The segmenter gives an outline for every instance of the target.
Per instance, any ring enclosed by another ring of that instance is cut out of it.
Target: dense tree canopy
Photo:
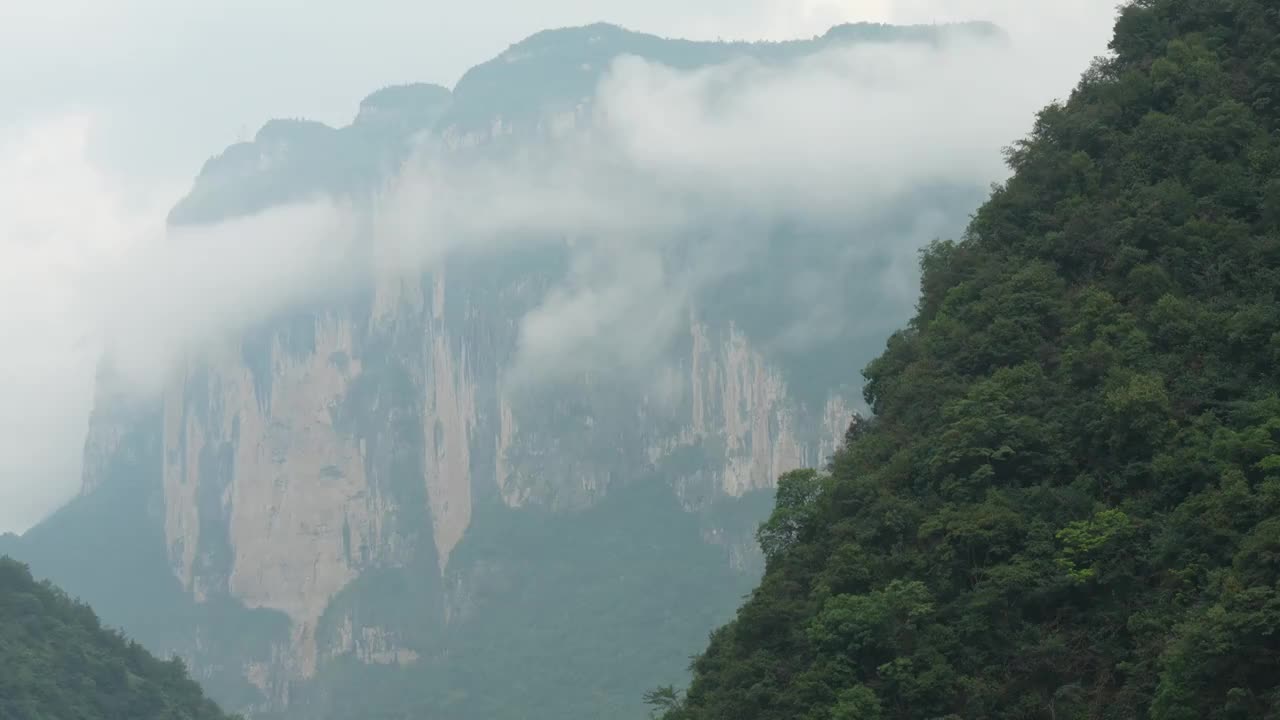
[[[826,474],[797,472],[782,479],[776,515],[760,531],[769,560],[766,576],[732,623],[714,632],[686,697],[650,696],[670,720],[989,718],[1154,718],[1174,720],[1280,717],[1280,133],[1280,6],[1272,0],[1139,0],[1121,10],[1110,56],[1093,64],[1068,100],[1042,110],[1029,137],[1008,151],[1013,174],[978,212],[962,242],[938,242],[925,252],[918,314],[865,371],[873,420],[855,422]]]
[[[101,626],[90,607],[72,600],[51,585],[34,581],[26,566],[6,557],[0,557],[0,720],[227,720],[189,676],[181,660],[160,661],[137,644]]]

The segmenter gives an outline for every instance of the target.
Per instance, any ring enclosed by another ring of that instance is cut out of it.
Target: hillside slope
[[[1008,153],[1014,176],[979,210],[962,242],[936,243],[923,257],[922,295],[916,316],[865,371],[873,420],[854,423],[827,474],[790,474],[778,489],[778,507],[759,535],[768,555],[766,576],[732,623],[714,633],[685,700],[659,693],[669,720],[839,718],[1161,718],[1280,718],[1280,140],[1280,6],[1264,0],[1141,0],[1122,9],[1109,58],[1092,66],[1067,102],[1043,110],[1030,136]]]
[[[25,565],[0,555],[0,674],[0,720],[119,720],[126,717],[153,720],[223,720],[227,718],[203,694],[199,686],[188,677],[181,661],[159,661],[140,646],[101,626],[90,607],[73,601],[52,585],[35,582]]]

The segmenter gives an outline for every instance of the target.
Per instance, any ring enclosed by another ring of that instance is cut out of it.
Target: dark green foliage
[[[923,256],[922,294],[916,316],[867,369],[866,397],[876,417],[854,425],[826,475],[792,474],[779,487],[779,507],[760,535],[769,555],[766,576],[732,623],[714,633],[685,700],[665,715],[670,720],[989,718],[1156,718],[1163,720],[1280,717],[1280,195],[1280,7],[1269,0],[1142,0],[1123,9],[1109,59],[1095,63],[1067,102],[1043,110],[1031,135],[1008,153],[1014,174],[976,215],[963,242],[936,242]]]
[[[660,717],[666,713],[679,712],[683,707],[682,693],[673,686],[667,685],[645,693],[644,701],[651,709],[651,717]]]
[[[3,555],[0,559],[0,720],[120,720],[127,717],[151,720],[225,720],[225,716],[203,694],[199,686],[188,677],[182,660],[159,661],[138,645],[101,626],[90,607],[74,601],[49,583],[36,583],[25,566]]]

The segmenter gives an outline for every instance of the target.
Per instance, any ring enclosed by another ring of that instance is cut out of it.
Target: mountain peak
[[[1007,38],[1007,33],[999,26],[989,21],[966,21],[962,22],[904,25],[898,25],[870,22],[846,23],[834,26],[822,36],[823,40],[841,42],[906,42],[917,41],[934,42],[947,38],[967,36],[978,39],[998,40]]]
[[[386,86],[366,96],[360,103],[359,108],[361,113],[368,111],[415,111],[427,107],[435,107],[450,102],[451,94],[449,89],[439,85],[427,83],[410,83]]]
[[[299,118],[278,118],[267,121],[260,129],[253,140],[258,143],[284,143],[307,142],[323,139],[336,130],[322,122]]]

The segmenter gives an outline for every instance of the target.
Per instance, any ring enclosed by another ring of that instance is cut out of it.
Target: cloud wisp
[[[82,283],[95,267],[138,234],[146,232],[148,211],[123,193],[117,183],[85,158],[93,121],[89,116],[66,116],[0,131],[0,278],[0,403],[0,529],[22,528],[64,500],[78,478],[79,452],[93,396],[93,370],[100,347],[89,317]]]
[[[221,340],[296,302],[306,302],[353,281],[345,255],[355,236],[351,214],[329,202],[282,208],[210,228],[174,231],[164,228],[164,215],[178,195],[174,188],[139,190],[93,163],[87,149],[96,124],[93,115],[67,115],[0,131],[0,290],[0,438],[0,531],[23,529],[64,502],[79,486],[80,458],[95,391],[96,368],[109,347],[124,391],[139,397],[155,393],[182,354]]]
[[[513,375],[525,379],[576,373],[588,368],[648,367],[687,320],[683,310],[709,289],[769,252],[778,225],[800,222],[825,246],[813,253],[819,266],[799,272],[787,295],[806,310],[775,339],[804,351],[806,341],[821,335],[897,326],[908,314],[915,297],[916,251],[934,237],[961,230],[967,211],[936,188],[967,188],[975,194],[1006,175],[1001,149],[1026,132],[1037,109],[1065,93],[1094,54],[1082,51],[1072,60],[1042,54],[1029,38],[1001,44],[961,35],[939,45],[878,45],[835,48],[782,65],[743,60],[686,72],[634,57],[618,58],[600,85],[586,128],[536,156],[455,167],[432,156],[410,166],[392,194],[382,239],[394,238],[396,266],[418,268],[459,247],[500,250],[512,242],[576,240],[574,273],[522,320],[520,354]],[[865,315],[845,304],[849,296],[840,285],[850,281],[873,284],[866,294],[883,299]],[[879,264],[882,274],[852,280],[852,271],[868,260]],[[885,228],[885,211],[909,212],[910,220]],[[801,232],[790,241],[800,246],[811,241]]]

